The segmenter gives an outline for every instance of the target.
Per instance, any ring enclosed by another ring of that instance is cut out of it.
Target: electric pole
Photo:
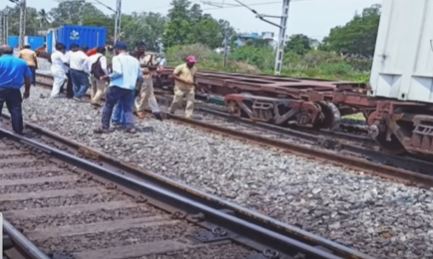
[[[25,42],[25,36],[26,18],[26,0],[22,0],[19,2],[20,14],[19,33],[19,47],[20,49],[24,46]]]
[[[280,75],[282,67],[284,55],[285,40],[286,36],[287,23],[289,11],[290,0],[283,0],[282,10],[282,14],[281,16],[261,14],[259,12],[238,0],[234,0],[242,6],[246,7],[248,9],[256,15],[256,18],[258,18],[264,22],[270,24],[279,28],[278,44],[277,45],[276,51],[275,66],[274,71],[275,75]],[[280,18],[280,23],[278,24],[265,18]]]
[[[284,53],[285,44],[286,40],[286,35],[287,23],[289,11],[290,0],[283,0],[282,13],[279,29],[278,43],[276,51],[275,72],[276,75],[280,75],[283,63]]]
[[[121,0],[117,0],[115,14],[115,19],[114,36],[114,42],[116,42],[120,39],[121,27]]]
[[[226,29],[225,33],[224,46],[224,67],[228,66],[227,65],[228,49],[228,45],[229,39],[228,34]]]
[[[3,12],[0,12],[0,45],[1,45],[5,44],[4,39],[5,34],[4,31],[5,27],[4,29],[4,16],[5,16]]]

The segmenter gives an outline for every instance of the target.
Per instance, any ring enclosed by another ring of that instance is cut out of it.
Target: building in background
[[[274,45],[275,47],[275,34],[272,32],[263,32],[261,33],[254,32],[250,33],[239,33],[235,42],[236,46],[240,47],[244,46],[249,43],[264,42],[268,44],[273,47]]]

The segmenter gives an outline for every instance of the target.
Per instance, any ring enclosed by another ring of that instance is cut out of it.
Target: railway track
[[[216,105],[199,104],[200,120],[189,120],[179,116],[167,114],[166,116],[179,122],[211,131],[215,133],[226,134],[244,140],[252,141],[258,144],[265,144],[303,155],[363,171],[401,182],[427,187],[433,186],[433,177],[431,170],[433,163],[429,161],[402,155],[394,155],[380,151],[378,146],[370,139],[358,134],[349,134],[341,132],[332,132],[324,130],[318,132],[304,129],[292,129],[244,119],[234,118],[223,109],[218,109]],[[44,86],[51,87],[51,76],[39,74],[37,82]],[[162,93],[159,97],[162,104],[168,105],[170,98]]]
[[[151,173],[141,171],[98,152],[30,124],[27,137],[17,136],[4,129],[0,130],[0,208],[6,219],[5,232],[13,242],[15,248],[5,251],[6,258],[14,258],[15,251],[21,251],[25,258],[245,258],[366,258],[369,257],[345,247],[295,228],[189,188]]]

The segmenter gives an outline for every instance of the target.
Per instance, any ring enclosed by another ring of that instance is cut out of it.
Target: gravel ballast
[[[119,130],[105,135],[96,135],[92,132],[100,124],[100,110],[92,108],[88,103],[79,103],[66,99],[54,99],[40,98],[49,94],[48,90],[37,87],[32,89],[32,97],[23,104],[25,120],[45,127],[64,136],[102,151],[112,156],[218,196],[296,226],[354,248],[360,251],[379,258],[433,258],[433,189],[423,189],[392,182],[341,167],[282,152],[276,149],[254,145],[196,129],[167,120],[163,122],[152,119],[137,122],[138,134],[129,134]]]

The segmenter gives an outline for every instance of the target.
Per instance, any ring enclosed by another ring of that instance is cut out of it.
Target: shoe
[[[145,118],[146,114],[143,112],[138,112],[136,113],[138,118],[143,119]]]
[[[157,112],[159,113],[153,113],[153,116],[157,119],[161,121],[163,121],[163,119],[161,113]]]
[[[113,132],[111,129],[107,128],[101,128],[103,127],[96,129],[94,131],[95,134],[105,134]]]
[[[125,132],[132,134],[138,133],[137,132],[137,130],[136,129],[132,127],[133,128],[127,128],[126,127]]]
[[[81,99],[78,97],[73,97],[73,100],[79,102],[81,102]]]
[[[119,129],[123,127],[123,125],[119,123],[116,122],[112,122],[111,124],[114,130],[115,129]]]

